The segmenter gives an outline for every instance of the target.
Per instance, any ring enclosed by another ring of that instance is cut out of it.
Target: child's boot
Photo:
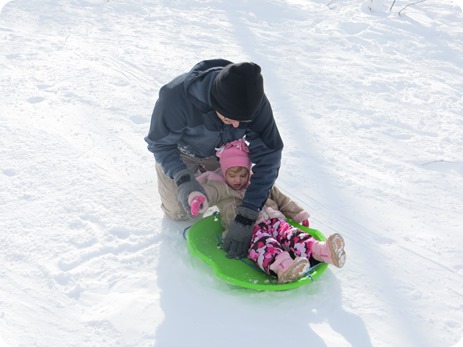
[[[343,238],[340,234],[336,233],[329,236],[326,242],[315,241],[312,245],[311,252],[312,250],[312,257],[318,261],[328,263],[340,268],[344,266],[346,259],[346,254],[344,250],[345,243]]]
[[[299,257],[292,259],[289,253],[285,251],[276,256],[274,263],[269,268],[276,273],[278,279],[278,283],[286,283],[293,282],[300,278],[307,272],[310,265],[306,258]]]

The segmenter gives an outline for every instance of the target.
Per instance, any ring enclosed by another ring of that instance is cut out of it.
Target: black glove
[[[195,178],[188,169],[183,169],[174,176],[174,180],[177,186],[177,199],[182,205],[184,209],[190,217],[192,217],[188,200],[189,195],[193,192],[199,192],[203,194],[207,200],[207,195],[204,189]]]
[[[237,210],[237,215],[234,221],[232,221],[229,227],[223,243],[223,248],[227,253],[227,258],[237,258],[239,259],[247,256],[249,246],[252,236],[254,224],[258,216],[258,212],[257,212],[245,207],[241,206]]]

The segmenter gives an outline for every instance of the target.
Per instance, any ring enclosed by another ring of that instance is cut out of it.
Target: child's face
[[[231,167],[227,170],[225,179],[227,184],[232,188],[235,190],[240,190],[246,188],[247,184],[249,180],[249,171],[246,167],[234,166],[236,167]]]

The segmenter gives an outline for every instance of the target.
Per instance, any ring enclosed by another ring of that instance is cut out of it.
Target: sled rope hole
[[[183,231],[182,235],[183,235],[184,240],[187,240],[186,235],[186,234],[188,230],[191,226],[186,227]]]

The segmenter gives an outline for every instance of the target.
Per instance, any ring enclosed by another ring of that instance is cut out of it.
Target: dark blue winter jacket
[[[265,95],[252,122],[241,122],[238,128],[223,123],[218,117],[211,105],[210,97],[213,80],[223,67],[232,62],[221,59],[203,61],[195,65],[191,71],[176,78],[161,89],[153,111],[149,133],[145,140],[148,144],[148,148],[154,155],[156,161],[160,163],[165,173],[172,178],[181,170],[187,168],[180,157],[180,151],[202,158],[215,156],[215,149],[226,143],[246,136],[251,154],[251,160],[254,164],[252,177],[243,201],[243,205],[256,211],[263,206],[278,175],[280,166],[283,143],[276,125],[270,103]]]

